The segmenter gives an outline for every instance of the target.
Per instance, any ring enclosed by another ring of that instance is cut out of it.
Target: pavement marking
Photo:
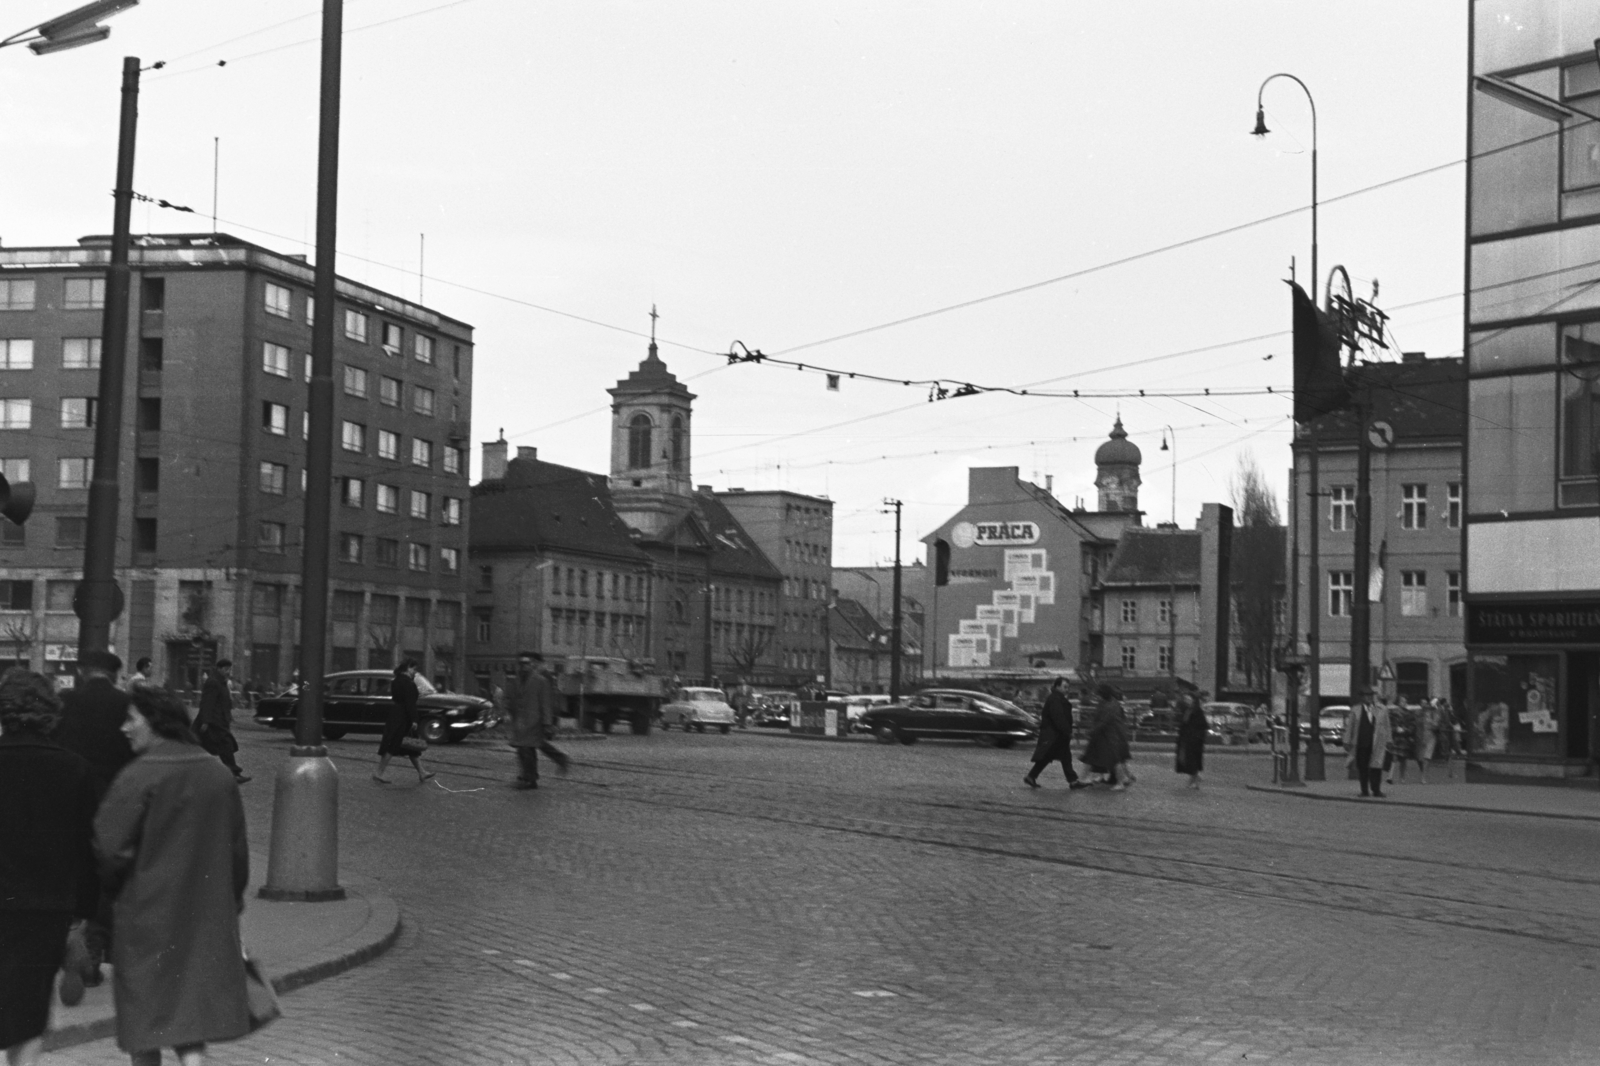
[[[685,1019],[673,1020],[671,1024],[676,1027],[686,1028],[699,1027],[699,1023]]]
[[[483,954],[490,955],[499,955],[503,953],[496,949],[481,949]]]
[[[592,994],[610,994],[611,990],[606,988],[597,986],[588,989],[587,991]]]
[[[513,959],[514,964],[524,966],[531,967],[537,965],[533,960],[522,958]]]
[[[633,1009],[643,1012],[655,1011],[657,1008],[650,1004],[646,1003],[636,1003],[628,1005]]]
[[[562,980],[564,981],[572,979],[572,975],[564,972],[551,972],[550,976],[558,980]]]
[[[865,998],[877,998],[896,997],[898,994],[891,991],[880,989],[870,989],[853,991],[852,994]]]
[[[746,1037],[735,1035],[724,1035],[723,1039],[729,1042],[737,1044],[748,1044],[752,1043],[751,1039]]]

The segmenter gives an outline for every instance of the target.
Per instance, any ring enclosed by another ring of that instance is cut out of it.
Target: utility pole
[[[712,581],[711,555],[713,547],[709,540],[706,549],[704,572],[704,614],[703,649],[705,669],[705,677],[703,683],[707,686],[712,685],[713,671],[712,657],[713,647],[712,635],[714,600],[714,587]]]
[[[1352,700],[1359,699],[1362,691],[1370,682],[1370,657],[1371,503],[1370,494],[1371,448],[1369,437],[1369,423],[1371,412],[1370,391],[1358,384],[1358,398],[1356,406],[1357,450],[1356,523],[1354,542],[1354,565],[1351,627],[1350,684]]]
[[[123,608],[123,595],[115,579],[119,494],[120,455],[131,276],[129,264],[131,207],[141,61],[136,57],[123,58],[119,138],[112,243],[106,276],[102,326],[102,348],[95,418],[94,468],[89,490],[84,551],[84,577],[74,596],[74,609],[79,619],[78,655],[109,650],[111,625]]]
[[[892,588],[891,656],[890,667],[890,703],[899,703],[901,687],[902,633],[902,602],[901,526],[903,502],[898,499],[885,499],[885,505],[893,507],[895,516],[894,561]]]
[[[1309,441],[1309,485],[1307,495],[1309,520],[1308,575],[1306,600],[1308,605],[1307,635],[1308,649],[1308,709],[1310,736],[1306,746],[1304,781],[1325,781],[1325,754],[1320,735],[1320,698],[1321,662],[1320,623],[1323,593],[1320,566],[1320,525],[1321,517],[1320,468],[1320,436],[1318,424],[1314,419],[1310,424]],[[1291,717],[1291,750],[1295,745],[1295,736],[1298,732],[1298,715]]]

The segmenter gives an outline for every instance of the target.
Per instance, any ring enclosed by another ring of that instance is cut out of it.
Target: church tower
[[[648,536],[658,535],[691,506],[693,489],[690,470],[691,406],[695,397],[661,362],[654,334],[656,314],[652,307],[652,333],[647,356],[633,373],[609,390],[613,413],[610,484],[617,511],[627,524]]]
[[[1143,455],[1138,447],[1129,440],[1118,415],[1108,440],[1100,446],[1095,455],[1097,470],[1096,484],[1099,492],[1099,508],[1100,512],[1138,513],[1138,490],[1141,484],[1139,469]]]

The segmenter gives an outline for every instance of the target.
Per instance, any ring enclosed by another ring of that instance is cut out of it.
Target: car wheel
[[[999,738],[994,741],[994,747],[1002,749],[1007,749],[1012,748],[1015,744],[1015,738]]]
[[[975,742],[980,746],[985,747],[998,747],[996,738],[986,735],[979,735],[974,738]]]
[[[882,743],[890,744],[899,742],[900,738],[896,729],[891,724],[883,723],[873,727],[872,732],[875,738]]]
[[[700,733],[705,733],[705,727],[704,723],[698,723],[698,722],[694,724],[695,730]]]
[[[648,735],[651,731],[651,723],[648,714],[636,714],[630,718],[630,724],[631,732],[636,735]]]
[[[325,726],[323,730],[323,735],[325,739],[336,740],[343,738],[346,734],[346,730],[342,727],[331,727]]]
[[[420,725],[423,737],[431,744],[445,741],[449,732],[445,725],[439,718],[425,718]]]
[[[721,733],[725,735],[730,733],[731,727],[727,724],[722,724],[719,728]]]

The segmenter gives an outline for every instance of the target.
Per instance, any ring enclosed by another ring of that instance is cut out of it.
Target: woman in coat
[[[0,997],[0,1042],[11,1066],[29,1066],[37,1061],[48,1020],[56,972],[62,966],[69,930],[74,920],[94,916],[96,899],[96,874],[90,843],[98,786],[89,762],[48,738],[60,719],[61,706],[50,679],[21,669],[11,669],[0,680],[0,857]],[[77,1002],[66,990],[65,976],[62,997]],[[75,992],[82,997],[81,979]]]
[[[1178,697],[1178,713],[1175,769],[1176,773],[1189,775],[1188,788],[1196,789],[1200,788],[1200,775],[1203,769],[1203,759],[1209,724],[1200,700],[1189,692]]]
[[[183,702],[165,689],[142,687],[133,692],[124,732],[137,756],[114,780],[95,816],[95,846],[106,891],[112,892],[115,935],[112,946],[117,1042],[137,1066],[159,1064],[162,1047],[173,1047],[183,1066],[203,1064],[206,1043],[245,1036],[250,1022],[238,919],[248,881],[249,859],[243,808],[232,772],[197,744]]]
[[[435,776],[434,772],[422,770],[420,755],[403,752],[401,745],[402,739],[416,735],[418,722],[417,709],[419,691],[414,679],[416,664],[409,658],[396,667],[391,685],[391,703],[387,713],[386,724],[378,750],[380,758],[377,772],[372,776],[375,782],[383,784],[390,783],[384,775],[393,756],[404,754],[410,761],[421,783]]]
[[[1095,773],[1109,776],[1114,790],[1124,790],[1135,780],[1127,764],[1132,757],[1121,704],[1117,699],[1115,690],[1108,684],[1101,684],[1097,690],[1099,700],[1083,758],[1084,763]]]

